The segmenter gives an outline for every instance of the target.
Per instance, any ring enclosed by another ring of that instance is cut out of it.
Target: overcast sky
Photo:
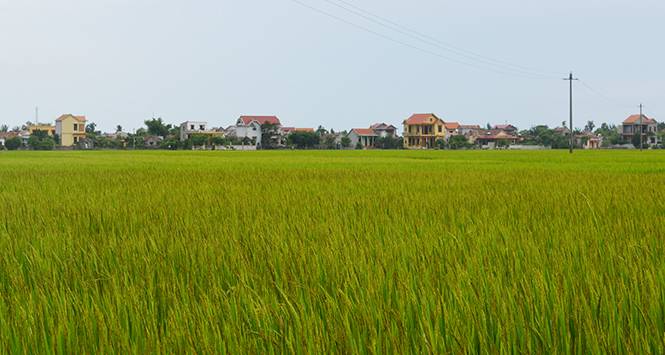
[[[558,126],[569,117],[569,82],[562,80],[571,70],[580,81],[574,83],[574,125],[581,128],[589,120],[618,124],[645,104],[645,115],[665,121],[665,0],[563,0],[447,1],[343,0],[251,0],[237,1],[121,0],[0,0],[0,124],[16,125],[35,120],[35,107],[39,107],[39,122],[52,122],[62,114],[84,115],[103,131],[114,131],[117,124],[129,131],[154,116],[176,125],[187,120],[206,120],[210,126],[231,126],[240,115],[277,115],[285,126],[333,128],[338,131],[384,122],[398,126],[413,113],[432,112],[444,120],[464,124],[511,123],[522,129],[539,124]]]

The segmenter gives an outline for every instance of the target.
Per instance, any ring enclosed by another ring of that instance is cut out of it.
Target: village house
[[[458,130],[460,126],[459,123],[455,122],[446,122],[445,125],[446,134],[448,135],[452,135],[457,134],[460,132]]]
[[[207,138],[209,139],[214,136],[225,136],[225,133],[214,130],[209,130],[207,122],[203,121],[187,121],[180,124],[180,139],[183,140],[189,139],[193,135],[200,134],[208,136]]]
[[[500,129],[495,129],[487,130],[481,129],[479,130],[475,130],[467,133],[468,141],[473,144],[476,144],[481,147],[486,148],[492,149],[496,147],[499,141],[503,139],[510,144],[514,144],[518,142],[521,138],[505,131]]]
[[[388,125],[385,123],[377,123],[375,124],[370,126],[369,128],[373,130],[380,137],[385,137],[389,135],[393,137],[393,138],[397,138],[397,129],[398,128],[393,125]]]
[[[60,145],[65,146],[70,146],[78,144],[86,135],[85,127],[86,121],[85,116],[75,116],[71,114],[64,114],[56,119],[55,132],[60,138]]]
[[[501,130],[508,134],[509,135],[514,135],[518,128],[510,124],[504,124],[502,125],[496,125],[491,128],[491,130]]]
[[[405,149],[428,148],[433,148],[437,139],[445,139],[445,122],[432,113],[425,113],[423,114],[415,114],[403,121],[403,136],[404,134],[403,144]]]
[[[154,135],[150,135],[143,138],[143,144],[147,147],[153,149],[154,149],[158,148],[160,143],[163,141],[163,137]]]
[[[566,127],[556,127],[553,131],[553,135],[565,136],[569,136],[571,133],[570,129]]]
[[[6,140],[10,139],[18,135],[18,133],[16,132],[0,132],[0,146],[1,144],[4,148]]]
[[[602,138],[589,131],[583,131],[582,134],[574,136],[575,143],[579,145],[584,149],[600,149],[602,142]]]
[[[631,139],[634,134],[641,132],[643,136],[643,142],[647,143],[651,145],[657,143],[657,122],[655,119],[651,119],[643,115],[635,114],[637,115],[632,115],[622,122],[622,125],[617,126],[618,134],[620,135],[626,140],[630,142]]]
[[[257,145],[261,145],[261,126],[267,123],[277,124],[276,133],[281,136],[281,123],[276,116],[241,116],[236,120],[235,136],[242,140],[245,136],[251,139],[255,139]]]
[[[375,140],[378,138],[378,134],[371,129],[354,128],[349,131],[347,135],[349,139],[350,137],[352,147],[356,147],[359,141],[364,149],[371,148],[374,144]]]
[[[478,125],[460,125],[458,129],[459,134],[466,135],[470,132],[474,130],[479,130],[482,128]]]
[[[37,124],[36,125],[32,125],[28,126],[28,130],[31,134],[36,130],[46,131],[49,136],[53,136],[56,132],[56,127],[51,125]]]

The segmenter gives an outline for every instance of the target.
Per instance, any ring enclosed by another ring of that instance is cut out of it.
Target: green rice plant
[[[34,152],[0,152],[0,351],[6,353],[266,353],[342,353],[365,354],[402,353],[556,354],[665,353],[665,265],[663,257],[665,154],[659,151],[578,151],[573,155],[557,151],[149,151]]]

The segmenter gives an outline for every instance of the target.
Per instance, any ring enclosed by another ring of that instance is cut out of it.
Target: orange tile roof
[[[375,135],[376,133],[371,129],[353,128],[355,129],[351,129],[354,131],[359,135]]]
[[[281,123],[277,117],[275,116],[240,116],[240,117],[245,125],[247,125],[253,121],[255,120],[259,122],[262,125],[268,122],[275,124],[281,125]]]
[[[71,114],[63,114],[63,115],[56,119],[56,121],[61,121],[66,118],[70,116],[73,117],[79,121],[86,121],[85,116],[75,116]]]
[[[445,125],[446,129],[450,129],[454,130],[459,128],[460,127],[459,123],[455,122],[446,122]]]
[[[639,114],[629,116],[626,120],[623,121],[624,124],[634,123],[640,119],[640,115]],[[641,115],[643,120],[643,123],[650,123],[649,121],[653,119],[650,119],[644,115]]]
[[[414,114],[409,118],[402,123],[406,124],[410,124],[408,125],[417,124],[433,124],[441,120],[437,116],[432,113],[426,113],[422,114]],[[430,122],[429,120],[431,116],[435,119]]]

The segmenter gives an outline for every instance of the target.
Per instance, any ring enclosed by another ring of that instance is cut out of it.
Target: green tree
[[[34,130],[31,134],[27,142],[28,146],[35,150],[52,150],[55,145],[55,141],[49,137],[47,131],[39,130]]]
[[[208,142],[208,139],[206,135],[200,134],[196,134],[191,136],[190,135],[190,139],[192,146],[196,147],[200,147],[204,145]]]
[[[297,131],[292,133],[288,137],[288,142],[300,148],[310,148],[320,144],[321,136],[316,132],[301,131]]]
[[[9,126],[6,124],[2,124],[4,125],[0,125],[0,132],[8,132],[9,130]]]
[[[280,125],[276,123],[273,123],[269,121],[265,121],[261,126],[261,149],[272,149],[276,148],[276,147],[279,142],[279,129]]]
[[[351,139],[347,136],[346,135],[342,137],[340,141],[342,147],[347,148],[351,145]]]
[[[5,141],[5,145],[8,150],[15,150],[21,147],[22,143],[20,138],[17,136],[15,136]]]
[[[355,149],[360,150],[364,149],[363,148],[363,146],[361,142],[360,143],[360,139],[356,144]]]
[[[316,131],[316,133],[317,133],[321,136],[328,134],[328,131],[321,125],[319,125]]]
[[[327,136],[324,142],[324,145],[326,149],[334,149],[335,147],[334,140],[335,142],[335,136],[333,136],[332,134]]]
[[[637,134],[633,134],[633,135],[631,138],[631,142],[635,147],[639,149],[640,145],[640,141],[641,137],[642,137],[640,133],[635,133]]]
[[[403,147],[401,143],[402,143],[399,139],[395,138],[391,135],[385,135],[387,136],[377,138],[374,143],[374,147],[380,148],[383,149],[402,149]]]
[[[163,121],[161,117],[157,118],[158,119],[153,118],[150,120],[145,120],[144,123],[148,129],[147,131],[148,135],[154,135],[158,136],[165,137],[169,134],[169,130],[171,127],[171,125],[166,125]]]
[[[593,130],[595,126],[594,122],[591,120],[589,120],[585,126],[584,129],[584,131],[593,132]]]
[[[85,128],[86,133],[95,135],[96,136],[100,135],[101,133],[101,131],[96,130],[97,126],[94,122],[91,122],[87,124]]]
[[[116,128],[116,132],[122,132],[122,127],[121,125],[117,125]]]

